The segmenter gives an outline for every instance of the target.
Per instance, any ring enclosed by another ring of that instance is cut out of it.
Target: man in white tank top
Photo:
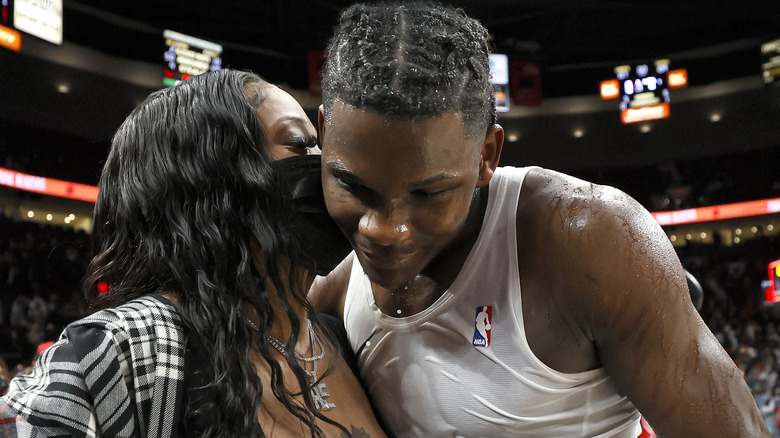
[[[325,197],[328,210],[356,250],[332,274],[318,281],[310,296],[318,310],[343,317],[367,389],[391,437],[637,437],[640,412],[661,437],[756,437],[769,435],[742,375],[697,314],[690,300],[683,268],[663,231],[645,209],[621,191],[541,168],[498,168],[505,132],[496,122],[495,103],[489,77],[489,36],[480,23],[449,7],[394,2],[390,4],[356,5],[344,11],[329,46],[323,74],[323,103],[319,115]]]

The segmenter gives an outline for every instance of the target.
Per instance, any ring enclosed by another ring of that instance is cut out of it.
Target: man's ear
[[[486,187],[492,178],[494,172],[498,165],[504,141],[504,130],[499,124],[493,124],[488,130],[482,146],[480,167],[479,172],[479,177],[477,187]]]
[[[320,105],[318,109],[318,138],[320,149],[322,149],[322,144],[325,132],[326,127],[326,123],[324,113],[323,105]]]

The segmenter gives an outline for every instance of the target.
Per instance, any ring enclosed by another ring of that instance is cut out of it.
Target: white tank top
[[[487,209],[480,234],[461,271],[449,289],[430,308],[409,317],[397,318],[383,314],[375,303],[370,282],[359,262],[354,262],[344,310],[344,323],[367,389],[388,432],[396,437],[540,437],[603,437],[636,438],[641,432],[638,411],[625,397],[617,394],[612,381],[602,368],[575,374],[557,372],[544,364],[532,353],[525,336],[519,279],[515,218],[520,189],[528,168],[498,168],[491,181]]]

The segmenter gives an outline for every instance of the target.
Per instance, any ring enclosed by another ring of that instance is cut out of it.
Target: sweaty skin
[[[504,132],[497,124],[488,130],[487,139],[479,138],[465,140],[461,115],[453,114],[423,121],[387,119],[377,114],[369,113],[338,103],[333,110],[333,118],[343,119],[346,124],[327,125],[320,116],[320,136],[332,145],[323,151],[323,185],[328,211],[350,241],[367,273],[374,282],[377,303],[381,308],[402,316],[419,312],[438,298],[458,273],[460,265],[453,266],[452,260],[465,259],[481,225],[481,214],[471,206],[483,208],[486,197],[483,192],[474,190],[488,184],[497,163]],[[352,129],[351,122],[367,129]]]
[[[619,392],[627,395],[661,437],[769,437],[768,432],[742,375],[698,315],[689,298],[684,271],[668,239],[652,216],[638,203],[617,189],[596,185],[550,170],[534,169],[528,173],[520,195],[517,212],[518,257],[525,329],[532,351],[543,363],[560,372],[573,373],[604,367],[614,380]],[[480,141],[464,140],[462,123],[458,115],[413,121],[393,119],[336,102],[329,124],[320,113],[320,138],[323,151],[323,182],[328,210],[350,240],[371,281],[378,307],[389,316],[406,316],[426,309],[449,287],[465,261],[484,213],[487,185],[498,162],[504,133],[493,126]],[[316,309],[342,317],[352,261],[351,255],[326,278],[318,277],[310,295]],[[459,176],[447,184],[414,185],[445,173]],[[447,196],[438,200],[429,196],[444,188]],[[415,199],[415,188],[428,194],[426,199]],[[404,232],[393,232],[402,224]]]
[[[266,90],[266,97],[258,108],[257,115],[268,139],[266,149],[274,161],[297,155],[318,154],[317,132],[299,103],[291,96],[279,88],[272,86]],[[318,363],[320,378],[324,370],[330,369],[330,374],[321,382],[326,384],[326,390],[330,395],[326,401],[334,403],[337,407],[321,411],[326,417],[343,425],[356,437],[374,437],[381,438],[386,436],[377,421],[361,385],[349,366],[341,355],[326,355]],[[273,394],[270,382],[271,368],[256,352],[252,357],[252,362],[263,383],[262,407],[258,419],[267,436],[303,436],[301,422],[291,414]],[[283,374],[286,386],[293,394],[300,393],[300,388],[292,371],[281,354],[274,351]],[[279,339],[288,339],[290,330],[287,318],[277,316],[273,335]],[[308,332],[303,327],[299,337],[298,347],[304,356],[310,356],[311,348]],[[344,437],[342,431],[336,427],[322,421],[317,422],[327,437]],[[313,272],[299,273],[303,287],[309,286],[314,276]],[[262,248],[253,248],[257,267],[266,266],[262,259]],[[281,308],[281,303],[271,295],[270,299],[274,308]],[[305,309],[297,309],[301,322],[306,318]],[[303,398],[299,396],[295,400],[303,406]],[[320,338],[325,340],[325,334],[319,333]]]

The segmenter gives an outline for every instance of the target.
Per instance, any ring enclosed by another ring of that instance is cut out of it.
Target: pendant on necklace
[[[326,383],[320,383],[314,385],[311,389],[311,395],[314,402],[315,406],[318,410],[327,410],[333,408],[335,408],[335,404],[328,402],[325,398],[330,396],[330,394],[324,390],[326,389]]]

